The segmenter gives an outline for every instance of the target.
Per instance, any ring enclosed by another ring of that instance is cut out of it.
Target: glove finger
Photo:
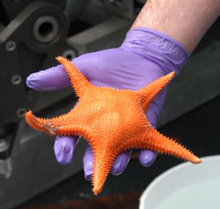
[[[70,85],[70,81],[62,65],[57,65],[56,67],[52,67],[35,73],[30,74],[27,78],[26,83],[28,87],[36,90],[43,91],[53,91],[61,89],[69,86]],[[71,61],[85,76],[87,76],[85,73],[85,69],[87,69],[87,65],[90,66],[90,59],[86,62],[84,56],[82,56],[82,60],[81,62],[81,57],[75,58],[75,59]]]
[[[140,162],[142,166],[147,167],[151,166],[154,162],[156,158],[156,152],[148,150],[140,150],[139,157],[139,162]],[[159,114],[157,114],[157,112],[161,111],[157,109],[159,109],[158,106],[152,106],[154,107],[150,109],[153,111],[148,111],[147,113],[147,117],[153,127],[155,128],[156,126],[157,121]],[[152,105],[154,104],[153,102]]]
[[[152,151],[148,150],[141,150],[139,154],[139,160],[142,166],[147,167],[151,166],[154,162],[156,158],[156,153]]]
[[[156,158],[156,152],[155,152],[148,150],[140,150],[139,155],[139,161],[143,167],[147,167],[151,166],[154,162]],[[156,124],[158,116],[155,111],[148,111],[147,116],[147,117],[151,124],[155,129],[156,125]]]
[[[156,97],[151,104],[146,113],[146,116],[153,127],[156,128],[157,121],[161,113],[165,99],[166,95],[166,89],[163,89]]]
[[[90,146],[88,145],[87,145],[85,153],[83,158],[84,174],[84,178],[89,181],[91,181],[91,179],[93,172],[93,163],[94,161],[93,152]]]
[[[130,159],[130,151],[128,151],[123,153],[122,153],[119,155],[118,156],[114,162],[112,167],[111,172],[114,175],[118,175],[122,173],[125,169]]]
[[[63,137],[57,136],[56,140],[55,141],[54,147],[54,151],[57,161],[62,164],[69,164],[72,160],[74,150],[78,140],[78,137],[66,136],[61,136]]]
[[[70,82],[68,77],[62,65],[57,65],[59,66],[49,68],[49,69],[37,72],[30,75],[28,77],[26,81],[27,86],[33,89],[41,91],[53,91],[61,89],[70,85]],[[99,69],[103,69],[103,63],[105,64],[102,57],[104,56],[103,54],[108,52],[99,51],[101,52],[94,52],[85,54],[80,56],[76,58],[71,61],[76,67],[76,68],[82,72],[88,80],[100,80],[100,76],[104,75],[103,74]],[[97,66],[97,62],[99,63]],[[103,85],[102,83],[101,81],[101,85]],[[104,50],[107,51],[109,50]]]
[[[70,85],[70,82],[68,77],[64,70],[64,69],[61,65],[57,65],[59,66],[48,68],[50,69],[45,70],[30,74],[27,78],[26,82],[27,86],[33,89],[41,91],[53,91],[61,89]]]
[[[154,100],[150,106],[147,112],[146,111],[146,115],[149,121],[154,128],[156,128],[157,121],[161,112],[164,102],[166,94],[166,90],[164,89],[163,89]],[[139,160],[142,166],[147,167],[151,166],[154,162],[156,158],[156,152],[148,150],[141,150],[139,154]]]

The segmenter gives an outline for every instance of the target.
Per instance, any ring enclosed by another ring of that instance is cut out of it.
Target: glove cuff
[[[174,71],[178,74],[181,68],[185,65],[189,58],[189,54],[183,46],[179,42],[168,36],[158,31],[152,29],[146,28],[136,28],[129,31],[128,32],[124,41],[121,46],[122,49],[125,48],[141,55],[150,60],[156,63],[167,73]]]

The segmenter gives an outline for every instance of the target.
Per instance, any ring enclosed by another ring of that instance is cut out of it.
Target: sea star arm
[[[146,131],[143,135],[141,133],[134,137],[129,140],[125,141],[122,146],[117,146],[113,149],[106,147],[104,143],[94,144],[92,146],[94,154],[94,171],[92,180],[93,186],[93,191],[95,195],[101,192],[105,181],[113,163],[118,154],[119,153],[123,152],[132,148],[136,148],[152,150],[160,153],[165,154],[171,155],[181,159],[190,161],[196,164],[202,161],[190,151],[177,142],[163,135],[151,126],[149,122],[147,122],[148,124]]]
[[[38,131],[40,131],[44,132],[48,134],[55,134],[56,130],[56,129],[52,124],[52,120],[50,119],[39,118],[34,116],[31,110],[29,110],[25,115],[25,119],[28,125],[34,129]]]
[[[67,73],[71,83],[76,93],[76,94],[79,98],[82,97],[83,94],[85,90],[91,88],[92,86],[92,85],[80,71],[70,62],[66,59],[62,57],[57,57],[56,59],[64,66],[65,70]]]
[[[63,135],[67,136],[68,135],[73,135],[82,136],[89,139],[90,138],[89,129],[85,126],[82,124],[80,124],[80,118],[76,117],[74,117],[74,111],[71,112],[73,112],[72,114],[68,113],[55,118],[47,119],[37,117],[33,115],[32,111],[28,111],[25,115],[25,119],[29,126],[38,131],[41,131],[50,135],[57,135],[61,136]]]
[[[171,155],[181,159],[189,161],[196,164],[199,163],[201,163],[201,160],[190,151],[184,147],[179,143],[174,141],[174,140],[167,137],[160,133],[149,124],[149,126],[144,137],[139,139],[136,141],[134,142],[137,144],[136,147],[139,148],[147,149],[155,151],[160,153],[165,154]]]
[[[92,149],[93,149],[94,156],[93,171],[92,179],[93,191],[95,195],[96,195],[102,191],[104,184],[109,173],[113,163],[119,153],[115,152],[112,152],[112,150],[108,148],[106,150],[106,147],[102,147],[99,145],[93,145]]]
[[[142,107],[144,111],[145,112],[154,99],[158,94],[170,81],[174,76],[175,74],[175,72],[172,72],[168,74],[157,80],[153,82],[147,86],[139,90],[138,93],[142,94],[141,95],[141,101]]]

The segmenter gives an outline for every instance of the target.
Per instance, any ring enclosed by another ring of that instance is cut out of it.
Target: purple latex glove
[[[178,74],[180,69],[186,62],[189,56],[185,49],[176,41],[165,35],[153,30],[145,28],[135,28],[127,33],[126,39],[120,47],[86,54],[76,58],[72,61],[77,68],[96,86],[104,86],[122,89],[122,88],[134,90],[137,90],[145,86],[172,71],[174,71]],[[69,79],[66,74],[62,66],[58,66],[32,74],[27,79],[27,85],[31,88],[42,91],[57,90],[70,85]],[[71,162],[74,148],[78,139],[75,137],[57,137],[54,148],[57,160],[61,163],[66,164]],[[165,97],[165,88],[155,99],[152,103],[146,114],[148,119],[155,128],[155,126],[163,105]],[[129,152],[126,152],[119,155],[112,166],[111,173],[117,175],[123,172],[130,158]],[[93,168],[93,154],[91,149],[88,145],[83,160],[84,166],[85,178],[89,180],[91,176]],[[157,153],[147,150],[141,150],[139,156],[140,163],[145,167],[150,166],[154,161]]]

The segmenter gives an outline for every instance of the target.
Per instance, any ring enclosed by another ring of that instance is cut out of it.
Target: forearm
[[[182,44],[190,54],[193,51],[201,39],[208,29],[218,17],[220,13],[220,0],[162,0],[148,0],[136,19],[132,27],[133,28],[140,27],[144,27],[153,29],[168,35],[176,40]]]

